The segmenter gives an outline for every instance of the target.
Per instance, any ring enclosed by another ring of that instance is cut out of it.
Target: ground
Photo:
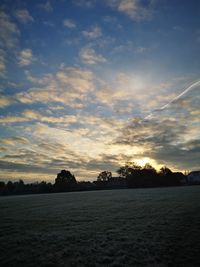
[[[20,266],[50,266],[87,266],[91,267],[100,266],[146,266],[157,266],[161,267],[170,266],[191,267],[200,265],[200,186],[183,187],[148,189],[130,189],[52,194],[0,197],[0,263],[1,267]]]

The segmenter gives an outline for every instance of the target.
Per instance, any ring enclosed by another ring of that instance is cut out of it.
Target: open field
[[[100,266],[178,266],[185,267],[200,266],[200,186],[152,189],[136,189],[66,193],[58,194],[0,197],[0,266],[7,266]]]

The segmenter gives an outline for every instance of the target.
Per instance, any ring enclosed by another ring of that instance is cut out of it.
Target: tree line
[[[167,167],[163,167],[158,171],[152,166],[148,163],[142,167],[137,164],[133,162],[129,162],[122,166],[117,170],[118,176],[113,178],[111,171],[102,171],[97,177],[96,181],[77,181],[74,175],[68,170],[63,170],[57,174],[54,184],[43,181],[34,183],[25,184],[23,180],[20,180],[16,182],[8,181],[7,183],[3,182],[0,182],[0,195],[21,194],[30,194],[47,193],[66,192],[79,191],[94,190],[111,189],[134,188],[160,187],[169,186],[178,186],[187,184],[187,176],[180,172],[173,172]]]

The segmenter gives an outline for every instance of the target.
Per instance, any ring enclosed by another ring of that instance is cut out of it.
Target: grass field
[[[0,266],[92,266],[176,266],[187,267],[200,266],[200,186],[185,187],[150,189],[135,189],[68,193],[3,197],[0,198]]]

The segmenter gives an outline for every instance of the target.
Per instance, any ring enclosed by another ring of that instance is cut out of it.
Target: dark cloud
[[[166,109],[154,112],[150,118],[145,120],[139,119],[135,119],[128,125],[124,128],[122,132],[116,140],[115,143],[119,145],[124,144],[132,146],[136,145],[144,148],[144,156],[155,159],[159,164],[167,164],[171,166],[182,170],[187,169],[196,169],[200,167],[200,134],[199,136],[200,129],[200,121],[199,117],[200,111],[198,103],[200,99],[198,94],[199,90],[193,90],[195,91],[179,99],[170,105]]]

